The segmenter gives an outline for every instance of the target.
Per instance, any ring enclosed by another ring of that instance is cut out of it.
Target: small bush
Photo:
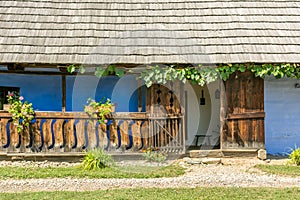
[[[84,159],[82,162],[81,167],[86,170],[92,170],[101,169],[114,166],[115,164],[114,160],[113,159],[110,154],[105,153],[103,149],[97,148],[99,149],[88,150],[90,151],[86,152]]]
[[[298,166],[300,165],[300,148],[295,148],[289,155],[290,163],[295,164]]]
[[[163,162],[165,161],[167,157],[167,153],[162,152],[157,148],[149,148],[142,151],[143,152],[143,156],[147,161],[154,162]]]

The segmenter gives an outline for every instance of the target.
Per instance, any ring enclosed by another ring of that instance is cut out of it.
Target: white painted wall
[[[278,80],[272,77],[265,78],[265,110],[266,114],[265,123],[265,139],[267,152],[271,154],[278,154],[289,153],[290,149],[296,147],[294,146],[300,147],[300,88],[295,88],[295,84],[300,82],[299,80],[291,79],[282,79]]]
[[[220,117],[220,99],[215,99],[215,92],[219,87],[219,82],[217,81],[203,87],[196,85],[185,84],[185,89],[187,96],[187,101],[186,114],[187,120],[186,124],[187,132],[187,138],[186,145],[194,145],[195,143],[194,139],[196,134],[205,134],[212,135],[211,140],[211,144],[215,144],[218,140],[219,135],[220,135],[219,131]],[[200,105],[201,90],[204,90],[204,96],[206,100],[206,105]],[[199,137],[198,145],[202,142]]]

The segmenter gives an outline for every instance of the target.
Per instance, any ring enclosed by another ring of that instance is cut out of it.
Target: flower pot
[[[115,112],[115,106],[113,104],[111,107],[111,112]]]
[[[3,104],[3,110],[8,111],[9,107],[10,107],[10,104]]]

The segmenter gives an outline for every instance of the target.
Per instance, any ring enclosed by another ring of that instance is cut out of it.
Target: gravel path
[[[262,162],[255,159],[251,160],[228,160],[222,160],[223,165],[197,165],[189,166],[185,175],[175,178],[136,179],[73,179],[69,178],[51,179],[36,179],[14,180],[10,179],[4,180],[0,180],[0,192],[12,192],[35,191],[88,191],[101,189],[126,188],[134,188],[139,187],[146,188],[150,187],[163,188],[170,188],[185,187],[189,188],[200,187],[262,187],[300,187],[300,178],[286,177],[266,174],[253,168],[254,164]],[[51,163],[44,163],[43,166],[54,165],[58,165]],[[0,162],[0,166],[9,164]],[[12,165],[25,165],[21,163],[17,164],[15,163]],[[66,163],[62,165],[70,165]]]

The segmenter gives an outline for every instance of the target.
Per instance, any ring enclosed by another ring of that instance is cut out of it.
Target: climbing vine
[[[194,67],[176,68],[173,66],[167,66],[161,67],[157,65],[156,66],[150,67],[149,68],[144,70],[138,78],[144,80],[147,87],[150,87],[153,83],[164,84],[168,81],[173,81],[177,79],[183,82],[184,83],[188,80],[189,80],[194,84],[204,85],[211,82],[215,81],[218,77],[218,73],[214,68],[210,67]]]
[[[235,73],[237,71],[244,72],[247,70],[249,70],[255,74],[255,76],[259,77],[264,78],[267,76],[272,75],[277,79],[285,77],[291,78],[295,78],[299,79],[300,77],[300,64],[283,63],[279,64],[256,64],[248,63],[246,64],[221,64],[216,68],[220,74],[220,76],[223,80],[227,80],[231,74]]]
[[[99,66],[95,68],[94,75],[99,78],[102,76],[115,75],[119,77],[123,76],[125,73],[126,72],[122,69],[121,68],[117,68],[113,65],[110,65],[108,66]],[[84,74],[86,72],[86,68],[84,66],[80,65],[70,65],[67,67],[67,71],[72,74],[72,73],[77,72],[81,74]]]
[[[217,66],[201,66],[203,65],[195,66],[181,67],[176,67],[172,65],[168,66],[158,66],[160,65],[150,66],[147,67],[139,74],[138,79],[144,80],[147,87],[149,87],[154,83],[160,84],[164,84],[168,81],[173,81],[178,80],[184,83],[188,80],[193,84],[197,84],[201,86],[205,85],[217,80],[219,78],[225,81],[233,74],[238,71],[241,72],[250,71],[254,73],[256,77],[264,78],[267,76],[272,75],[276,78],[281,78],[285,77],[294,78],[300,79],[300,64],[283,63],[281,64],[262,64],[247,63],[243,64],[220,64]],[[112,75],[122,76],[126,73],[124,69],[117,68],[113,65],[110,65],[106,67],[96,67],[94,72],[95,76],[99,77],[103,76]],[[85,68],[81,66],[70,65],[67,69],[70,74],[76,71],[80,73],[85,73]]]
[[[265,76],[273,75],[277,79],[285,77],[294,78],[300,79],[300,64],[289,64],[291,63],[283,64],[255,64],[248,63],[244,64],[220,64],[216,67],[209,67],[200,65],[195,67],[175,68],[172,66],[161,67],[157,66],[150,67],[142,72],[139,78],[145,81],[146,86],[149,87],[154,83],[163,84],[169,81],[174,81],[176,78],[184,83],[188,80],[193,84],[197,84],[201,86],[205,85],[217,80],[219,78],[225,81],[233,74],[238,71],[241,72],[250,71],[254,73],[256,77],[266,78]]]

